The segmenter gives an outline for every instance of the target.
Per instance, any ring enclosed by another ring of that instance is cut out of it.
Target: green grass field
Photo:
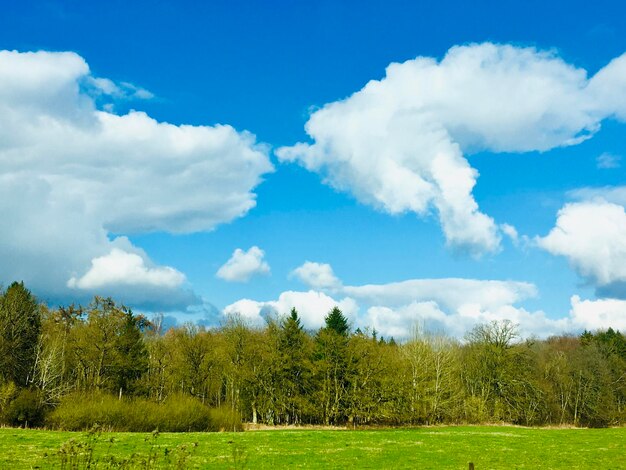
[[[133,433],[102,433],[95,444],[93,454],[99,468],[106,468],[105,461],[107,455],[114,455],[119,459],[129,459],[134,453],[136,461],[151,454],[158,456],[157,463],[164,463],[165,448],[172,450],[182,444],[189,444],[188,468],[374,468],[467,469],[469,462],[474,462],[476,470],[499,468],[543,468],[626,469],[626,428],[612,429],[534,429],[510,427],[473,427],[443,427],[352,431],[332,430],[278,430],[237,433],[164,433],[155,438],[147,434]],[[79,442],[86,440],[86,433],[80,433],[11,429],[0,429],[0,468],[20,469],[35,468],[61,468],[61,461],[58,451],[62,444],[72,438]],[[177,459],[186,453],[174,450],[169,456],[169,466],[175,466]]]

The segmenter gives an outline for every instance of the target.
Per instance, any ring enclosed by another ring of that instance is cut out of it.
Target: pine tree
[[[300,319],[294,306],[291,311],[289,316],[281,322],[281,327],[282,333],[280,339],[281,345],[281,349],[286,350],[292,350],[300,346],[302,342],[302,337],[304,334]]]
[[[41,330],[41,320],[39,308],[36,300],[29,290],[25,288],[23,282],[13,282],[0,297],[0,379],[14,383],[19,386],[25,386],[31,381],[38,341]]]
[[[280,387],[284,395],[283,404],[286,414],[286,422],[291,423],[301,422],[303,404],[310,375],[310,363],[307,357],[306,345],[307,337],[304,331],[296,309],[292,308],[289,316],[281,322],[279,342],[279,354],[281,365]]]
[[[347,385],[347,362],[346,358],[349,339],[349,326],[346,318],[338,307],[334,307],[325,318],[325,327],[319,330],[316,336],[316,363],[320,381],[322,386],[320,395],[325,424],[335,424],[344,420],[345,408],[344,398]]]
[[[329,313],[325,318],[325,324],[327,330],[331,330],[335,332],[341,336],[347,337],[349,332],[349,325],[347,320],[339,308],[335,306]]]

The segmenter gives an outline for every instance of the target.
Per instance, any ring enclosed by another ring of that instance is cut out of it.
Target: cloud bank
[[[472,192],[479,174],[468,162],[464,154],[481,151],[502,152],[544,151],[561,146],[574,145],[591,137],[600,127],[601,121],[608,118],[626,119],[626,55],[619,56],[589,79],[585,70],[567,63],[552,51],[485,43],[452,47],[441,61],[426,57],[390,64],[383,79],[369,81],[364,88],[345,99],[327,104],[311,114],[305,128],[312,141],[278,149],[277,157],[284,162],[297,162],[308,170],[322,174],[326,183],[341,191],[350,192],[361,202],[393,214],[411,212],[424,216],[434,210],[438,215],[448,246],[477,255],[500,250],[501,233],[494,220],[480,211]]]
[[[300,279],[310,287],[318,286],[307,291],[285,291],[275,300],[261,301],[242,299],[227,306],[223,311],[224,315],[239,314],[253,324],[262,325],[265,318],[286,315],[293,307],[297,309],[306,328],[317,329],[324,325],[324,318],[334,306],[339,306],[349,319],[354,328],[374,328],[386,337],[393,336],[398,339],[406,338],[414,325],[419,324],[430,330],[444,331],[460,338],[476,324],[505,318],[518,322],[524,335],[544,335],[565,331],[570,324],[565,320],[557,321],[548,319],[542,311],[530,312],[516,305],[537,295],[536,287],[531,283],[508,281],[488,281],[468,279],[415,279],[396,283],[355,286],[345,286],[335,277],[331,265],[307,262],[296,270]]]
[[[336,299],[322,292],[310,290],[305,292],[291,291],[282,292],[278,299],[273,301],[257,301],[249,299],[242,299],[224,308],[223,315],[229,315],[238,314],[255,325],[263,325],[267,317],[279,317],[290,312],[292,308],[296,308],[305,328],[310,329],[318,329],[324,325],[324,318],[333,307],[338,306],[354,326],[358,309],[355,299],[348,298]]]
[[[123,286],[135,288],[138,301],[168,300],[173,294],[180,295],[184,276],[173,268],[156,266],[125,239],[115,240],[111,234],[129,234],[156,231],[179,233],[210,230],[245,214],[255,205],[254,188],[260,183],[263,174],[272,171],[265,146],[257,144],[252,134],[238,131],[227,125],[204,126],[176,125],[157,121],[139,110],[120,115],[97,108],[97,97],[103,94],[127,99],[151,97],[149,92],[130,84],[116,84],[110,80],[93,76],[83,58],[72,52],[32,52],[0,51],[0,208],[5,226],[12,229],[0,232],[0,263],[3,267],[2,281],[21,279],[44,296],[63,297],[72,289],[90,295],[105,290],[115,296]],[[160,288],[139,294],[145,286]]]
[[[287,291],[280,294],[276,300],[261,301],[242,299],[229,305],[222,311],[223,316],[237,314],[254,325],[261,326],[268,317],[276,318],[287,315],[294,306],[298,311],[305,327],[314,330],[324,326],[324,318],[334,306],[338,306],[349,319],[353,328],[376,329],[381,335],[402,340],[408,337],[416,324],[429,331],[440,332],[461,338],[476,325],[499,320],[509,320],[517,324],[523,337],[544,337],[577,331],[613,328],[624,329],[626,324],[626,301],[611,299],[583,300],[577,295],[570,297],[571,307],[568,315],[560,318],[551,318],[542,310],[530,311],[521,304],[538,295],[536,285],[525,282],[453,278],[431,279],[413,279],[394,283],[345,286],[335,277],[330,288],[319,288],[306,291]],[[307,262],[300,267],[312,268],[322,266],[321,273],[333,273],[331,265]],[[302,281],[312,287],[309,277],[303,276]]]

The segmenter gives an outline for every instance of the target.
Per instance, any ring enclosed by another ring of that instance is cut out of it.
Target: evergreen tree
[[[95,297],[87,313],[87,318],[79,322],[71,331],[71,345],[75,363],[72,368],[78,382],[83,389],[104,389],[120,394],[130,391],[133,385],[147,369],[148,361],[143,332],[147,322],[143,317],[134,315],[130,309],[116,305],[112,299]]]
[[[346,318],[338,307],[334,307],[325,318],[325,327],[320,330],[316,337],[316,362],[318,374],[318,380],[321,385],[319,396],[320,404],[323,410],[325,425],[334,424],[344,421],[346,412],[345,399],[347,384],[347,372],[348,366],[347,357],[349,326]]]
[[[329,313],[325,318],[325,324],[327,330],[331,330],[335,332],[341,336],[347,337],[349,333],[349,325],[347,320],[339,308],[335,306]]]
[[[120,396],[125,392],[132,391],[134,385],[148,369],[148,356],[146,347],[143,338],[143,331],[147,323],[144,317],[134,315],[131,310],[122,307],[119,313],[121,317],[117,335],[114,341],[114,346],[115,354],[112,361],[112,372],[115,390],[119,390]]]
[[[282,333],[280,337],[280,349],[292,351],[302,346],[302,338],[305,334],[299,317],[297,311],[294,306],[291,311],[289,316],[281,322],[281,327]]]
[[[297,311],[294,306],[291,311],[289,316],[281,322],[279,341],[278,345],[279,357],[282,368],[279,386],[283,397],[282,401],[287,423],[301,423],[303,410],[307,408],[306,395],[310,377],[310,362],[307,356],[307,346],[308,338],[302,327]]]
[[[0,378],[20,386],[26,386],[31,381],[38,341],[41,330],[41,320],[39,308],[35,298],[29,290],[25,288],[23,282],[13,282],[0,297]]]

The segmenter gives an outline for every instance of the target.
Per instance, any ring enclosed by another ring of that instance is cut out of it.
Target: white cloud
[[[606,202],[626,206],[626,186],[607,186],[605,187],[586,187],[577,189],[568,192],[567,195],[578,202],[595,202],[601,204]]]
[[[579,296],[575,295],[571,297],[571,306],[570,315],[574,324],[580,328],[583,328],[591,331],[599,329],[606,329],[610,327],[622,331],[626,331],[626,301],[614,299],[581,300]]]
[[[626,118],[626,55],[616,59],[589,80],[585,71],[566,63],[553,52],[487,43],[453,47],[440,62],[426,57],[389,65],[383,80],[372,80],[361,90],[344,100],[331,103],[312,113],[305,129],[313,141],[279,149],[276,154],[283,161],[296,161],[309,170],[323,174],[327,183],[340,190],[351,192],[360,201],[393,214],[408,212],[424,215],[435,209],[438,213],[447,242],[452,247],[477,254],[498,251],[501,237],[493,219],[480,211],[472,193],[478,174],[463,156],[463,152],[486,150],[497,152],[523,152],[576,144],[592,136],[606,117]]]
[[[460,338],[476,324],[507,319],[519,324],[521,333],[525,336],[535,335],[544,336],[568,331],[572,323],[569,318],[550,320],[543,311],[529,311],[518,304],[538,294],[535,285],[526,282],[482,280],[452,278],[448,279],[414,279],[396,283],[355,286],[343,286],[340,280],[335,278],[333,297],[315,290],[304,292],[284,291],[277,300],[260,302],[248,299],[243,299],[224,308],[223,314],[237,313],[257,324],[261,324],[266,315],[285,315],[295,306],[307,328],[316,329],[324,325],[324,316],[336,305],[349,317],[353,328],[374,328],[385,337],[406,338],[417,323],[432,331],[442,331]],[[326,267],[322,272],[333,273],[330,265],[317,265]]]
[[[399,298],[397,294],[397,285],[377,285],[380,292],[389,289],[388,295],[379,295],[374,300],[370,297],[346,297],[338,301],[320,292],[296,292],[290,291],[282,293],[276,301],[259,302],[244,298],[224,308],[223,314],[238,314],[255,325],[263,325],[265,315],[285,315],[295,306],[307,328],[317,329],[323,326],[325,314],[336,305],[349,317],[353,327],[376,329],[379,334],[387,338],[406,339],[416,325],[433,332],[442,332],[461,339],[476,325],[502,320],[509,320],[518,325],[522,337],[543,337],[579,331],[612,328],[626,331],[626,301],[613,299],[581,300],[578,295],[571,296],[571,309],[568,316],[554,319],[549,317],[542,311],[531,311],[516,305],[532,293],[523,288],[521,293],[514,284],[502,283],[501,290],[511,289],[507,295],[492,296],[492,284],[500,281],[457,280],[453,282],[463,281],[480,288],[480,282],[488,283],[483,291],[484,299],[477,294],[467,302],[461,302],[456,298],[446,299],[444,291],[437,294],[430,300],[424,300],[429,297],[417,292],[412,301],[410,294]],[[425,281],[446,284],[449,280],[441,279]],[[411,280],[401,284],[417,283],[423,280]]]
[[[241,299],[227,306],[223,310],[223,314],[227,316],[237,315],[251,324],[257,326],[262,326],[265,322],[261,314],[262,310],[264,306],[263,302],[260,302],[249,299]]]
[[[442,279],[416,279],[393,283],[356,286],[345,286],[342,292],[358,300],[363,300],[370,304],[396,307],[410,304],[414,302],[433,301],[445,309],[451,311],[457,311],[467,305],[479,305],[483,308],[490,309],[496,309],[502,306],[514,304],[529,298],[535,297],[537,293],[536,287],[531,283],[511,281],[479,280],[456,278],[444,278]]]
[[[605,152],[600,155],[596,158],[596,163],[598,168],[603,169],[612,169],[619,168],[621,164],[621,156],[620,156]]]
[[[312,329],[318,329],[324,325],[324,318],[335,306],[339,307],[347,318],[352,321],[356,318],[358,307],[354,300],[347,297],[337,300],[323,293],[311,290],[307,292],[288,291],[281,293],[278,299],[274,301],[259,302],[246,299],[240,300],[226,307],[222,312],[227,315],[237,313],[257,324],[262,322],[262,318],[266,315],[279,316],[288,314],[292,308],[296,308],[305,328]]]
[[[306,261],[304,264],[293,270],[292,275],[296,277],[302,282],[312,289],[321,290],[327,289],[332,290],[339,288],[341,286],[341,282],[335,275],[332,268],[329,264]]]
[[[147,90],[127,82],[116,83],[109,79],[97,77],[89,77],[88,83],[93,87],[95,95],[104,95],[119,99],[150,99],[154,98],[154,94]]]
[[[525,282],[445,278],[443,279],[417,279],[388,284],[355,286],[346,286],[343,291],[359,302],[369,306],[364,317],[360,320],[363,326],[371,326],[386,336],[402,338],[408,335],[415,324],[422,324],[428,329],[434,331],[442,331],[460,338],[475,325],[498,320],[508,319],[520,325],[520,331],[525,336],[536,335],[545,336],[551,333],[558,333],[566,330],[567,324],[565,320],[550,320],[543,311],[530,312],[516,305],[537,295],[537,289],[533,284]]]
[[[574,269],[582,276],[600,288],[599,294],[626,286],[626,236],[626,214],[622,206],[600,200],[593,200],[566,204],[558,213],[555,227],[544,237],[536,237],[537,245],[552,254],[566,257]],[[626,295],[626,289],[617,289],[623,291]]]
[[[509,237],[511,241],[515,246],[519,245],[520,238],[516,228],[509,224],[503,223],[501,224],[500,225],[500,229],[502,233]]]
[[[260,274],[268,274],[270,270],[269,264],[264,259],[264,251],[256,246],[252,246],[247,252],[240,249],[236,249],[229,260],[217,271],[216,276],[224,280],[232,282],[247,282],[253,275]]]
[[[266,315],[285,315],[295,306],[306,328],[317,329],[323,326],[325,316],[334,306],[338,306],[349,319],[354,328],[374,328],[385,337],[406,338],[417,323],[432,331],[441,331],[459,338],[477,324],[499,320],[508,319],[520,325],[520,331],[524,336],[557,334],[569,330],[571,323],[568,318],[552,320],[542,311],[531,312],[515,304],[535,295],[535,288],[532,284],[496,281],[482,281],[467,279],[436,279],[432,280],[411,280],[398,283],[382,285],[352,286],[341,289],[334,298],[318,291],[298,292],[288,291],[281,294],[277,300],[260,302],[244,298],[228,306],[222,312],[227,315],[237,313],[255,324],[262,324]],[[340,300],[335,300],[340,296],[345,296]]]
[[[120,237],[110,244],[114,246],[108,254],[91,259],[91,267],[81,276],[72,276],[67,282],[67,287],[72,290],[74,299],[84,300],[93,295],[99,295],[105,297],[112,297],[128,305],[150,311],[189,311],[190,306],[200,306],[201,300],[188,288],[185,275],[174,268],[166,266],[156,266],[143,251],[131,245],[127,239]]]
[[[109,254],[92,259],[91,267],[81,278],[72,277],[68,282],[68,287],[91,290],[117,284],[139,286],[144,285],[167,288],[177,288],[185,282],[185,275],[171,267],[148,267],[145,260],[139,254],[126,252],[118,248],[113,248]]]
[[[568,318],[556,320],[548,318],[544,312],[540,311],[530,312],[525,309],[511,305],[503,305],[491,310],[483,308],[480,304],[465,304],[454,310],[446,310],[434,301],[414,302],[395,308],[384,306],[371,306],[362,320],[363,324],[373,327],[382,334],[388,337],[405,338],[410,334],[412,327],[419,325],[429,331],[446,333],[455,337],[461,338],[476,325],[503,320],[509,320],[518,325],[522,337],[537,336],[545,337],[551,334],[557,334],[568,331],[570,324]]]
[[[4,226],[12,228],[0,232],[0,263],[3,267],[1,283],[20,278],[44,298],[63,298],[76,292],[68,290],[67,280],[87,271],[93,260],[106,256],[122,242],[109,240],[111,233],[124,234],[157,231],[176,233],[210,230],[243,215],[255,205],[254,189],[264,174],[273,170],[265,147],[256,143],[253,135],[238,131],[227,125],[205,126],[174,125],[157,121],[141,111],[120,115],[100,110],[92,92],[98,85],[101,93],[149,96],[137,87],[94,77],[84,59],[73,53],[0,51],[0,206]],[[133,253],[133,247],[125,240],[123,249]]]

